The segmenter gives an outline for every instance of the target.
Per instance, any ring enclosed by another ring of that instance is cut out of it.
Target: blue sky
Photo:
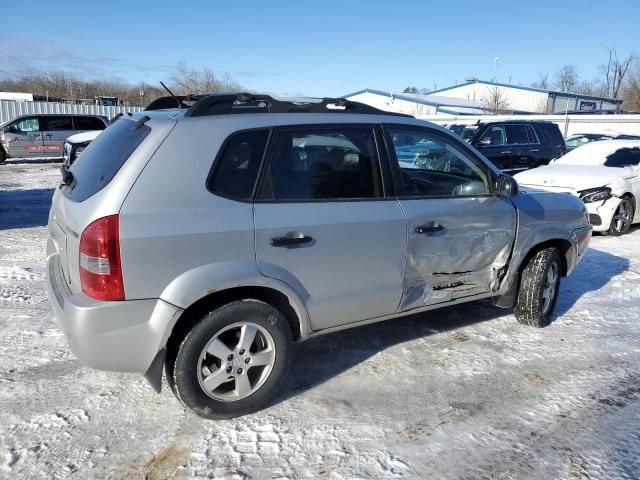
[[[163,2],[32,1],[5,4],[0,39],[0,77],[15,76],[28,67],[41,70],[60,69],[76,72],[86,78],[118,78],[132,83],[168,81],[179,62],[194,68],[207,67],[233,76],[239,83],[254,90],[280,94],[320,96],[339,96],[365,87],[399,92],[408,85],[433,89],[450,85],[472,76],[490,80],[494,74],[494,59],[497,55],[497,81],[528,85],[543,72],[554,72],[566,63],[576,65],[580,77],[590,79],[598,75],[598,66],[606,61],[606,45],[615,45],[620,55],[640,50],[640,0],[532,1],[402,1],[386,2],[334,0],[311,2],[298,1],[226,2],[205,1]]]

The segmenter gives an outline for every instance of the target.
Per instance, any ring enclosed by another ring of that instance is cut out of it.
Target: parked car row
[[[104,130],[108,124],[108,119],[102,116],[94,115],[47,114],[36,114],[32,115],[22,116],[0,125],[0,164],[9,158],[35,158],[40,157],[59,158],[63,156],[65,140],[72,135],[83,132]]]

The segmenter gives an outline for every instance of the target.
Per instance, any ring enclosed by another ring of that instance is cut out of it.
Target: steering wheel
[[[423,179],[413,178],[409,178],[405,186],[409,193],[419,195],[423,195],[428,193],[433,183]]]

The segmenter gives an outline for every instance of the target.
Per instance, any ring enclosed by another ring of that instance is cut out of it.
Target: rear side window
[[[523,124],[508,124],[505,126],[507,138],[507,143],[511,145],[524,144],[528,144],[533,142],[529,137],[529,132],[527,126]]]
[[[45,119],[45,125],[43,126],[43,130],[52,131],[70,131],[74,130],[73,126],[72,117],[64,116],[46,116]]]
[[[75,130],[104,130],[106,126],[105,126],[104,122],[99,119],[95,117],[75,117]]]
[[[72,200],[80,202],[85,200],[98,192],[108,184],[131,155],[152,130],[147,125],[137,126],[135,121],[124,119],[119,119],[95,139],[86,149],[70,169],[75,179],[70,186],[63,188],[64,194]]]
[[[543,123],[539,123],[534,125],[542,141],[547,145],[556,146],[564,144],[564,139],[557,125],[550,123],[547,124]]]
[[[209,178],[207,186],[209,190],[220,195],[242,200],[249,199],[252,195],[269,134],[269,130],[253,130],[234,134],[228,139],[214,166],[213,175]]]
[[[264,196],[270,199],[281,200],[334,200],[371,198],[381,196],[381,187],[375,138],[372,128],[348,127],[339,127],[328,129],[311,128],[296,130],[285,130],[280,132],[271,158]]]

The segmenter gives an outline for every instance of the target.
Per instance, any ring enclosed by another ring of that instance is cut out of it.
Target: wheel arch
[[[539,251],[546,248],[557,248],[561,253],[560,257],[562,262],[561,269],[562,276],[567,276],[569,268],[574,260],[570,253],[574,247],[572,243],[568,239],[560,238],[556,238],[554,239],[546,240],[531,247],[518,266],[518,272],[521,272],[523,268],[527,265],[530,259]]]
[[[522,269],[526,267],[532,257],[541,250],[552,247],[556,248],[560,251],[561,267],[561,276],[566,277],[575,260],[573,252],[576,249],[569,239],[561,238],[552,238],[540,242],[533,245],[522,258],[522,260],[518,263],[510,280],[508,281],[506,290],[502,294],[492,298],[494,305],[504,308],[513,308],[519,293]]]

